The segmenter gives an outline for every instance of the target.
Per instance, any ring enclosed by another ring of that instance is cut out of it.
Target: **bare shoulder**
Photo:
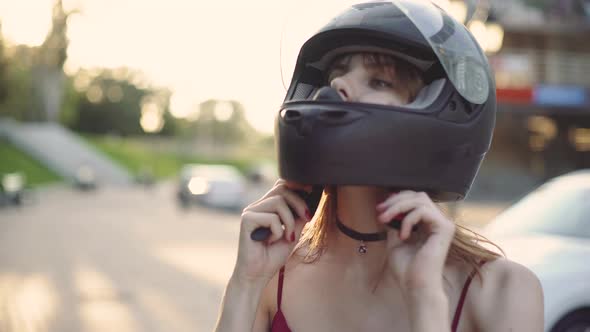
[[[503,258],[499,258],[482,265],[482,280],[474,279],[476,296],[472,297],[474,318],[481,331],[507,331],[511,330],[520,331],[543,331],[543,294],[541,285],[535,274],[527,268],[515,262]]]
[[[259,310],[264,310],[268,316],[270,322],[273,318],[278,309],[278,294],[280,286],[279,284],[280,274],[280,269],[270,280],[265,287],[262,294],[259,307]],[[300,256],[292,255],[284,267],[285,271],[284,273],[284,277],[292,277],[293,272],[297,269],[294,268],[300,263],[301,259]]]

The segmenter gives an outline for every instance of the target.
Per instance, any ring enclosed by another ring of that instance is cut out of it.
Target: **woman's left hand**
[[[405,295],[416,295],[426,292],[443,292],[442,276],[447,256],[455,231],[455,224],[447,218],[426,193],[407,190],[392,194],[384,201],[377,205],[378,221],[386,224],[390,222],[397,216],[403,216],[400,231],[392,228],[388,234],[387,245],[389,252],[388,265],[390,274],[400,283]],[[412,232],[412,228],[417,225],[417,231]]]

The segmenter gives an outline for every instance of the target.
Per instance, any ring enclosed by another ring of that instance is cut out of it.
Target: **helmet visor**
[[[422,35],[440,62],[449,80],[465,99],[476,104],[482,104],[486,102],[489,96],[490,85],[493,80],[486,56],[465,26],[454,19],[434,3],[439,3],[443,6],[444,1],[418,0],[401,0],[381,1],[377,0],[378,3],[389,3],[398,8],[412,23]],[[353,5],[363,1],[355,0],[324,0],[320,2],[313,0],[298,0],[296,5],[289,9],[285,18],[281,40],[281,75],[285,88],[289,87],[300,48],[307,40],[333,19],[335,15],[343,13]],[[303,4],[314,2],[308,6]],[[343,22],[347,19],[340,17]],[[351,18],[351,23],[356,19]]]
[[[441,63],[449,79],[461,95],[470,102],[477,104],[482,104],[488,99],[491,79],[491,72],[486,57],[475,40],[464,26],[453,19],[444,11],[427,0],[418,1],[412,0],[392,0],[393,4],[397,6],[413,23],[428,42]]]

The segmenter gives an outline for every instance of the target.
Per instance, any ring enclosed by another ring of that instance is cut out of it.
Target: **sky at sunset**
[[[211,98],[240,101],[245,107],[247,118],[256,129],[272,134],[274,117],[282,101],[285,91],[281,79],[281,39],[283,42],[284,74],[289,77],[300,44],[334,14],[355,1],[343,0],[279,0],[223,1],[159,0],[63,0],[65,9],[78,8],[81,13],[72,16],[69,22],[70,43],[65,71],[72,74],[79,68],[105,67],[109,68],[126,67],[140,70],[156,85],[170,88],[173,92],[171,111],[178,116],[185,116],[194,111],[199,102]],[[0,17],[3,34],[10,42],[39,45],[50,28],[53,0],[0,0]]]

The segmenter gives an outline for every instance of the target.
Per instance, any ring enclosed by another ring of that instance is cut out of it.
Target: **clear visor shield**
[[[491,72],[486,58],[477,43],[464,26],[453,19],[445,12],[427,0],[418,1],[414,0],[392,0],[393,4],[403,11],[427,40],[440,61],[450,80],[460,94],[469,101],[476,104],[482,104],[488,99],[491,79]]]

